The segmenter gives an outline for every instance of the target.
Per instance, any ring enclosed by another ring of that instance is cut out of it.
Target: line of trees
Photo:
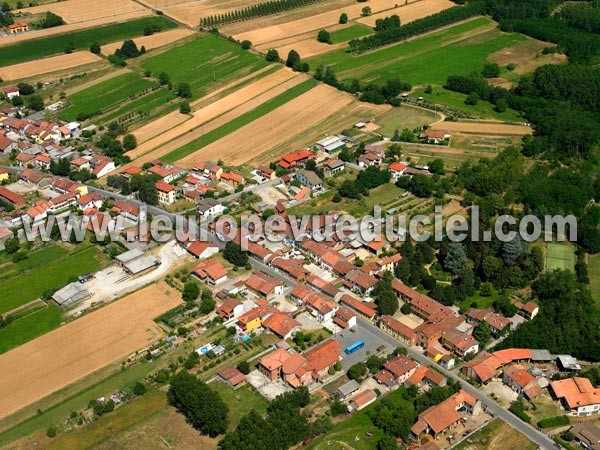
[[[206,17],[201,20],[201,26],[208,27],[239,21],[247,20],[252,18],[274,14],[320,2],[325,0],[276,0],[256,4],[244,8],[231,11],[226,13],[218,14]]]
[[[465,6],[456,6],[440,12],[414,21],[402,26],[399,25],[399,19],[382,20],[379,25],[380,30],[373,35],[367,36],[360,39],[351,40],[349,43],[350,48],[353,53],[360,53],[371,50],[407,39],[414,36],[418,35],[485,13],[486,10],[484,2],[475,1]]]

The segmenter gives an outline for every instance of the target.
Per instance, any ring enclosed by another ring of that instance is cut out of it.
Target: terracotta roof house
[[[9,203],[16,208],[23,208],[26,204],[25,198],[19,194],[16,193],[3,186],[0,186],[0,198],[5,201]]]
[[[298,165],[304,164],[306,161],[315,159],[315,155],[311,151],[307,149],[301,149],[301,150],[284,155],[281,159],[278,164],[284,169],[288,170],[293,169]]]
[[[372,389],[368,389],[361,392],[352,398],[349,403],[352,410],[357,411],[362,409],[374,402],[377,398],[377,394]]]
[[[383,367],[374,377],[378,382],[382,382],[379,375],[383,372],[389,372],[393,377],[393,382],[396,384],[403,384],[414,374],[419,366],[420,365],[405,355],[400,355],[382,364]],[[385,376],[385,380],[389,377]]]
[[[481,405],[480,401],[462,389],[446,400],[439,404],[429,408],[419,415],[416,423],[412,426],[411,431],[414,436],[419,437],[423,434],[430,434],[436,437],[446,430],[459,422],[462,418],[460,411],[465,411],[467,414],[476,415],[481,412]]]
[[[205,241],[196,240],[183,243],[182,244],[186,251],[192,256],[197,259],[201,259],[208,258],[219,252],[219,248],[216,245]]]
[[[283,283],[280,281],[262,272],[256,271],[245,281],[245,286],[254,293],[260,297],[269,299],[274,297],[274,296],[283,294]]]
[[[387,315],[383,315],[380,319],[379,324],[379,328],[383,330],[397,339],[407,345],[412,346],[416,344],[416,332],[406,325],[391,316]]]
[[[574,415],[581,416],[600,414],[600,388],[594,388],[589,379],[578,377],[575,377],[551,382],[550,387],[554,394],[561,402],[567,411]]]
[[[237,299],[232,297],[228,297],[223,301],[222,305],[217,308],[216,312],[218,316],[225,320],[228,320],[240,316],[243,312],[243,304]]]
[[[263,319],[262,326],[284,340],[293,336],[298,329],[300,329],[301,324],[290,315],[282,312],[274,312]]]
[[[526,370],[525,367],[520,364],[514,364],[504,368],[503,375],[503,382],[517,392],[517,393],[525,395],[530,400],[532,400],[543,393],[538,383],[537,379]]]
[[[196,276],[201,281],[210,284],[212,287],[227,280],[228,272],[226,268],[222,265],[220,261],[214,260],[208,260],[200,262],[192,271],[192,274]]]
[[[332,319],[339,306],[336,302],[325,297],[321,294],[316,292],[311,292],[305,297],[304,302],[306,308],[318,321],[322,322],[327,321]]]
[[[372,320],[376,315],[376,311],[374,308],[375,305],[371,306],[371,305],[361,301],[345,293],[340,299],[339,303],[348,307],[357,312],[366,318]]]
[[[406,382],[413,385],[418,385],[424,383],[432,387],[437,386],[444,386],[448,383],[446,377],[439,372],[427,366],[421,365],[417,369],[413,374]]]
[[[326,295],[331,298],[335,298],[339,292],[339,290],[334,284],[323,279],[315,275],[310,274],[306,278],[306,284],[316,290]]]
[[[357,317],[355,313],[348,309],[343,307],[339,307],[335,313],[333,321],[336,325],[343,329],[350,329],[356,325]]]

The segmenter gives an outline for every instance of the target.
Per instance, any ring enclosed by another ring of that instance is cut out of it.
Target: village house
[[[290,314],[277,311],[265,316],[262,321],[262,326],[277,336],[284,340],[288,339],[294,336],[301,326],[300,322],[294,319]]]
[[[217,379],[228,384],[231,387],[235,389],[246,384],[246,377],[235,367],[230,367],[220,370],[217,374]]]
[[[556,398],[560,400],[566,411],[575,416],[586,416],[600,414],[600,388],[594,388],[589,379],[580,377],[575,377],[551,382],[550,387]]]
[[[493,353],[483,353],[463,365],[461,369],[463,374],[481,384],[486,384],[490,381],[500,378],[500,368],[512,362],[527,361],[531,359],[533,352],[529,349],[519,349],[511,348],[497,351]]]
[[[282,295],[284,287],[282,282],[260,271],[254,271],[252,275],[246,280],[245,284],[246,288],[261,298],[265,298],[269,300],[273,299],[275,296]]]
[[[94,193],[89,193],[78,198],[76,202],[79,210],[84,211],[90,209],[100,209],[102,206],[105,199],[98,194]]]
[[[304,268],[303,263],[304,261],[300,259],[291,259],[280,257],[275,257],[270,261],[270,265],[275,268],[292,278],[299,282],[302,282],[306,279],[310,272]],[[261,248],[265,248],[258,246]]]
[[[339,159],[335,158],[334,159],[330,159],[324,162],[323,165],[325,169],[325,173],[330,176],[334,176],[336,174],[342,172],[345,168],[345,162]]]
[[[112,212],[136,223],[141,220],[143,221],[145,217],[145,213],[143,212],[137,207],[130,203],[120,200],[115,200],[112,207],[111,212]]]
[[[219,180],[223,172],[223,168],[211,161],[207,161],[205,162],[199,162],[192,168],[192,172],[196,173],[201,176],[210,180]]]
[[[349,403],[349,411],[358,411],[364,408],[374,402],[377,398],[377,394],[372,389],[368,389],[361,392],[351,399]]]
[[[16,151],[19,149],[18,143],[0,134],[0,153],[6,155],[10,154],[13,150]]]
[[[257,175],[267,180],[273,180],[276,178],[276,174],[275,170],[263,165],[261,165],[257,167],[256,171]]]
[[[418,438],[424,434],[431,434],[434,438],[458,423],[462,420],[461,412],[474,416],[479,414],[482,409],[480,401],[462,389],[440,404],[430,407],[419,415],[417,421],[411,428],[412,434]]]
[[[389,170],[391,174],[393,179],[396,179],[403,175],[404,175],[407,165],[399,162],[394,162],[389,165],[388,170]]]
[[[9,86],[6,86],[1,88],[3,94],[6,99],[10,101],[11,100],[15,97],[16,97],[20,96],[20,92],[18,87],[13,85]]]
[[[381,329],[403,343],[410,346],[414,346],[416,343],[416,333],[410,328],[396,319],[389,315],[383,315],[380,319],[379,324],[379,328]]]
[[[244,308],[242,303],[238,299],[231,297],[227,297],[223,302],[216,311],[217,315],[226,321],[240,316],[244,312]]]
[[[343,307],[339,307],[335,312],[333,322],[342,329],[350,329],[356,326],[357,317],[356,313],[348,309]]]
[[[503,382],[513,390],[519,394],[524,395],[527,399],[532,400],[542,394],[542,390],[538,383],[537,379],[526,370],[525,367],[520,364],[514,364],[504,368],[503,373]]]
[[[170,166],[164,166],[156,165],[151,167],[147,171],[151,174],[155,174],[161,177],[162,181],[166,183],[170,183],[181,177],[185,175],[186,171],[182,169],[176,167]]]
[[[15,208],[23,208],[26,204],[25,198],[19,194],[16,193],[3,186],[0,186],[0,199],[8,203]]]
[[[170,205],[174,204],[176,199],[176,187],[167,183],[160,179],[155,185],[158,193],[158,201],[163,204]]]
[[[291,170],[295,169],[298,165],[304,165],[307,161],[315,159],[315,155],[308,149],[303,149],[301,150],[284,155],[278,164],[281,167],[286,170]]]
[[[585,421],[580,423],[579,423],[572,426],[569,431],[575,436],[575,441],[579,443],[585,450],[600,450],[600,427],[589,421]]]
[[[304,304],[307,310],[320,322],[332,320],[335,313],[339,307],[337,303],[327,298],[316,292],[312,292],[304,298]]]
[[[295,177],[301,184],[301,185],[306,187],[311,190],[317,190],[322,188],[322,181],[320,177],[313,171],[307,170],[301,170],[296,173]]]
[[[471,334],[463,333],[455,330],[451,330],[442,334],[441,339],[444,346],[457,355],[462,358],[471,353],[476,354],[479,350],[479,343]]]
[[[215,244],[204,241],[198,240],[188,241],[181,241],[180,244],[190,255],[197,259],[204,259],[209,258],[219,252],[219,247]]]
[[[520,302],[515,302],[515,306],[516,306],[518,310],[518,314],[524,317],[529,320],[533,319],[537,315],[539,311],[539,306],[534,301],[530,301],[524,304]]]
[[[196,208],[199,214],[206,219],[212,217],[216,217],[220,215],[224,212],[226,208],[220,201],[213,198],[203,198],[198,200]]]
[[[374,375],[375,380],[379,383],[387,386],[391,386],[397,384],[404,384],[416,371],[419,366],[420,365],[405,355],[398,355],[398,356],[384,363],[383,368]]]
[[[427,141],[428,143],[433,142],[434,144],[438,144],[448,139],[450,139],[451,135],[448,131],[440,130],[433,130],[429,128],[423,132],[419,137],[420,141],[421,140]]]
[[[277,309],[271,306],[267,305],[263,305],[261,306],[257,306],[244,313],[237,318],[236,324],[241,331],[241,332],[248,333],[262,326],[262,320],[267,314],[272,313],[277,311]]]
[[[306,284],[317,291],[324,294],[332,299],[334,299],[338,295],[339,289],[331,282],[329,282],[315,275],[311,274],[306,277]]]
[[[422,365],[420,365],[410,378],[407,380],[407,384],[412,385],[420,386],[421,385],[426,385],[430,387],[443,386],[447,385],[447,381],[446,377],[439,372],[429,367]]]
[[[223,172],[221,175],[220,180],[224,183],[236,188],[239,186],[244,186],[245,182],[244,178],[240,175],[232,172]]]
[[[340,298],[339,303],[355,311],[364,317],[369,320],[373,320],[376,315],[375,304],[363,302],[347,294],[345,294]]]
[[[228,271],[218,260],[207,260],[201,262],[192,270],[192,274],[201,281],[210,285],[214,286],[226,281],[228,278]]]

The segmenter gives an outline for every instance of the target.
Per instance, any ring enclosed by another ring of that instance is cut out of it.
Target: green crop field
[[[121,23],[102,26],[37,39],[33,39],[10,45],[0,47],[0,60],[3,66],[26,62],[53,55],[63,53],[66,45],[71,42],[77,50],[88,50],[92,42],[99,42],[101,45],[143,35],[144,28],[151,25],[158,25],[163,30],[176,28],[178,24],[162,16],[156,16],[139,19]]]
[[[432,112],[425,110],[407,106],[403,106],[398,108],[394,108],[380,116],[374,122],[381,127],[377,131],[390,139],[394,134],[395,130],[401,130],[405,128],[411,129],[437,121],[440,117]]]
[[[62,310],[57,306],[51,304],[37,311],[16,320],[8,326],[0,329],[0,354],[19,346],[44,334],[60,326],[62,318]]]
[[[38,298],[47,290],[59,288],[67,284],[72,277],[95,271],[101,268],[103,264],[107,262],[106,258],[97,247],[87,243],[82,243],[70,250],[67,246],[47,245],[34,252],[28,253],[27,259],[16,264],[8,261],[0,264],[2,271],[0,278],[0,313],[4,313]],[[20,321],[16,322],[8,327],[8,331]]]
[[[357,24],[345,28],[330,32],[332,43],[334,44],[346,42],[355,39],[375,33],[374,30],[366,25]]]
[[[431,93],[426,93],[424,88],[415,90],[412,95],[416,97],[420,96],[428,101],[437,103],[447,105],[456,110],[469,114],[506,121],[520,122],[524,122],[518,111],[508,108],[503,112],[499,112],[495,110],[494,105],[487,101],[479,100],[476,105],[466,105],[465,102],[467,96],[463,94],[445,89],[441,87],[434,87]]]
[[[134,72],[128,72],[92,86],[69,97],[68,100],[72,105],[60,112],[60,118],[66,121],[71,121],[76,120],[79,114],[92,114],[102,112],[109,108],[117,105],[133,95],[138,94],[147,89],[153,86],[155,82],[140,75]]]
[[[282,105],[313,88],[317,83],[315,80],[311,79],[301,83],[250,111],[236,118],[224,125],[211,131],[166,155],[161,159],[166,162],[172,163],[208,145],[246,125],[272,111]]]
[[[548,243],[546,251],[546,271],[550,272],[554,270],[569,270],[574,273],[575,267],[575,248],[571,245],[566,244]]]
[[[498,30],[495,23],[490,18],[480,17],[428,35],[353,57],[345,48],[307,59],[313,69],[320,65],[332,66],[339,80],[354,78],[365,81],[382,82],[395,77],[413,84],[434,84],[443,85],[449,75],[464,75],[481,71],[490,54],[524,40],[525,36],[515,33],[505,33]]]
[[[222,83],[235,80],[264,67],[269,64],[264,59],[257,55],[243,50],[237,45],[223,39],[218,38],[212,35],[204,35],[186,44],[172,49],[159,55],[149,58],[142,63],[144,69],[149,70],[157,77],[162,71],[168,74],[172,83],[176,85],[183,82],[190,84],[195,98],[201,97],[208,91],[211,84]]]
[[[167,105],[174,100],[178,98],[175,92],[165,89],[159,89],[147,95],[145,95],[133,101],[125,103],[121,107],[102,118],[102,122],[108,122],[125,115],[129,113],[142,113],[150,115],[154,111],[163,106]]]

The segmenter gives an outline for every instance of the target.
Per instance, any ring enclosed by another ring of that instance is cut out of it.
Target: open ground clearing
[[[100,57],[88,51],[82,51],[73,53],[55,56],[42,59],[0,68],[0,78],[6,81],[11,80],[17,80],[48,73],[70,69],[84,65],[104,61]]]
[[[493,53],[489,56],[489,60],[496,63],[502,67],[504,67],[509,64],[515,64],[514,73],[520,75],[532,72],[538,67],[547,64],[559,64],[567,61],[566,55],[559,53],[553,53],[545,55],[541,53],[545,47],[552,46],[551,44],[533,39],[528,39],[512,46]],[[505,77],[510,74],[504,74]]]
[[[405,24],[420,18],[428,16],[449,8],[456,5],[455,3],[449,0],[421,0],[402,7],[396,8],[392,11],[386,11],[357,19],[357,22],[373,27],[375,26],[376,20],[387,17],[393,14],[397,14],[400,18],[401,24]]]
[[[532,134],[533,130],[529,126],[519,125],[513,125],[490,121],[468,121],[462,122],[447,121],[443,122],[439,122],[432,126],[433,129],[447,130],[453,132],[460,132],[477,134],[496,135],[523,135]]]
[[[145,78],[134,72],[124,72],[123,74],[99,83],[97,83],[84,90],[72,95],[67,98],[71,106],[64,109],[59,114],[60,118],[66,121],[76,120],[79,114],[93,115],[104,112],[110,108],[114,107],[132,96],[139,96],[145,91],[150,89],[156,84],[149,79]]]
[[[514,449],[527,450],[534,450],[538,447],[523,435],[499,419],[495,419],[483,428],[469,437],[470,443],[465,440],[454,448],[460,450],[510,450]]]
[[[281,69],[197,110],[188,120],[162,133],[138,146],[135,150],[126,154],[133,159],[144,156],[143,160],[151,160],[159,158],[195,139],[236,118],[301,82],[303,78],[286,69]],[[140,159],[133,161],[137,165],[144,162]],[[163,127],[163,123],[159,123],[159,127]],[[197,130],[202,124],[206,125]],[[218,122],[212,120],[219,118]],[[175,119],[170,117],[169,121]]]
[[[389,79],[398,78],[413,84],[434,84],[443,85],[449,75],[466,75],[472,72],[480,72],[487,61],[488,56],[492,53],[526,39],[523,35],[512,33],[504,33],[498,30],[496,24],[489,18],[479,17],[424,36],[360,55],[355,57],[342,50],[308,59],[313,69],[322,64],[332,66],[339,79],[357,78],[364,81],[384,82]]]
[[[388,112],[375,119],[375,124],[379,126],[377,132],[385,136],[391,138],[396,130],[411,129],[434,123],[440,120],[442,116],[432,111],[424,109],[404,105],[392,109]]]
[[[146,51],[166,45],[194,34],[194,31],[187,29],[177,28],[174,29],[158,33],[148,36],[142,36],[134,38],[133,40],[136,44],[138,48],[145,47]],[[119,48],[122,46],[122,41],[118,41],[104,46],[102,46],[102,53],[106,55],[111,55]]]
[[[34,402],[139,349],[148,345],[163,335],[153,320],[154,318],[179,304],[181,300],[178,292],[163,284],[154,284],[72,322],[37,339],[0,356],[0,370],[3,374],[3,383],[0,387],[0,395],[3,399],[0,409],[0,418],[5,417]]]
[[[302,133],[337,111],[347,106],[353,101],[352,97],[346,95],[326,85],[318,85],[312,89],[261,117],[182,159],[177,162],[185,167],[190,167],[202,160],[224,160],[227,164],[238,165],[250,160],[264,151],[280,143],[283,139]]]
[[[15,36],[29,36],[28,40],[17,41],[12,37],[0,38],[0,59],[4,64],[9,65],[35,60],[53,55],[63,54],[66,45],[71,42],[77,50],[89,51],[90,44],[97,41],[101,45],[143,35],[143,30],[148,26],[158,26],[163,30],[175,28],[176,24],[172,21],[164,17],[154,16],[111,25],[105,25],[88,22],[81,24],[67,25]]]
[[[67,0],[54,3],[27,8],[20,10],[21,14],[41,14],[50,11],[62,17],[67,24],[102,19],[107,19],[107,22],[114,22],[120,16],[125,15],[129,15],[137,13],[141,15],[150,13],[149,9],[136,2],[129,0]]]

